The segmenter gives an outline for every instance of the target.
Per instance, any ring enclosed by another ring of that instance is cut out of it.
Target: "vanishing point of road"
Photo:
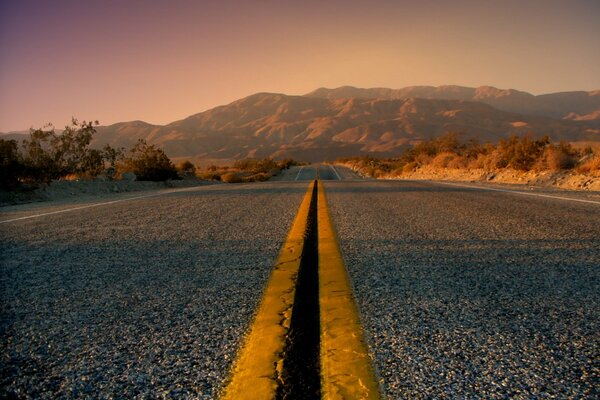
[[[327,194],[316,203],[329,215],[348,276],[366,349],[368,369],[382,398],[597,398],[600,375],[600,200],[573,193],[538,193],[429,182],[364,180],[341,166],[297,166],[272,182],[234,185],[215,185],[124,195],[94,202],[51,203],[6,207],[0,211],[0,354],[0,398],[219,398],[225,391],[249,332],[259,318],[275,265],[290,241],[299,210],[310,214],[308,186],[318,177],[318,189]],[[315,213],[320,232],[327,218]],[[278,391],[279,398],[293,398],[293,394]],[[322,397],[337,398],[333,392],[322,392]]]

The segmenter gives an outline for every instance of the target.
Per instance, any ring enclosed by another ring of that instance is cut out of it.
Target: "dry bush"
[[[472,169],[482,169],[486,168],[486,161],[490,155],[486,154],[478,154],[476,158],[473,158],[469,160],[467,160],[467,168]]]
[[[451,160],[450,159],[447,165],[447,168],[454,169],[462,169],[467,167],[468,166],[468,162],[469,160],[465,157],[458,155],[454,155]]]
[[[419,168],[420,164],[414,161],[406,164],[402,167],[402,173],[407,174],[415,171]]]
[[[191,162],[188,160],[183,160],[176,165],[176,170],[182,175],[187,176],[191,176],[195,175],[196,169],[195,165]]]
[[[219,181],[221,180],[221,176],[222,174],[216,171],[212,171],[208,170],[210,171],[199,171],[196,173],[196,177],[203,180],[210,180]]]
[[[535,166],[536,169],[541,170],[551,170],[555,171],[567,169],[572,169],[576,163],[576,158],[569,147],[558,145],[560,146],[550,146],[545,149],[543,156],[538,161]]]
[[[592,156],[587,156],[575,169],[577,173],[582,173],[582,174],[600,171],[600,153]]]
[[[272,175],[268,173],[262,172],[259,173],[247,176],[242,178],[243,182],[262,182],[266,181],[270,179]]]
[[[432,160],[432,156],[429,155],[425,153],[420,153],[415,156],[413,161],[419,164],[420,165],[426,165],[430,164]]]
[[[440,168],[447,168],[449,162],[454,158],[455,154],[451,152],[443,152],[438,154],[431,160],[431,164],[433,167]]]
[[[221,181],[228,183],[241,183],[243,180],[242,175],[236,172],[228,172],[221,175]]]
[[[440,168],[444,168],[457,169],[466,167],[467,163],[466,158],[459,155],[453,152],[444,152],[440,153],[432,159],[431,164],[433,167]]]

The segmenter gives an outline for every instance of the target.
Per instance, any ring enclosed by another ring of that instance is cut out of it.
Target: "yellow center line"
[[[298,272],[303,246],[310,203],[314,182],[309,185],[286,241],[280,253],[264,293],[262,300],[247,337],[234,365],[229,384],[226,387],[222,398],[229,400],[249,399],[266,400],[275,398],[282,367],[282,355],[290,322],[295,290],[296,277]]]
[[[274,268],[248,334],[236,360],[222,398],[227,400],[248,399],[266,400],[275,399],[282,396],[281,390],[291,390],[290,396],[299,396],[284,378],[289,378],[289,366],[284,365],[284,353],[291,351],[286,345],[293,312],[306,312],[303,307],[294,308],[294,300],[303,251],[307,240],[311,240],[307,250],[314,246],[314,235],[306,233],[310,214],[311,225],[317,221],[318,235],[318,292],[301,294],[304,296],[318,296],[318,307],[320,334],[315,330],[314,337],[318,335],[320,364],[321,398],[326,400],[349,399],[380,399],[379,389],[363,336],[358,310],[355,303],[349,278],[344,264],[328,209],[326,195],[322,184],[313,182],[309,186]],[[314,184],[318,184],[317,199],[317,208],[310,210]],[[316,267],[317,259],[305,256],[309,267]],[[303,382],[304,376],[300,374],[298,382]],[[300,326],[292,329],[304,329]],[[298,390],[305,390],[302,385]]]
[[[319,285],[321,341],[320,358],[321,362],[322,398],[327,400],[338,399],[380,399],[379,390],[363,336],[358,310],[355,304],[350,283],[337,240],[336,234],[329,213],[324,187],[321,183],[318,187]]]

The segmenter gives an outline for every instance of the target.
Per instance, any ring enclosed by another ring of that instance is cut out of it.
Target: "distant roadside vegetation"
[[[213,180],[229,183],[254,182],[261,181],[265,181],[278,174],[283,170],[299,164],[291,159],[285,159],[280,161],[276,161],[270,158],[258,159],[247,158],[240,160],[234,162],[232,166],[226,166],[220,167],[214,166],[210,166],[203,170],[197,172],[197,176],[202,179]]]
[[[118,180],[161,181],[181,179],[207,179],[230,183],[264,181],[295,164],[291,159],[277,161],[267,158],[261,160],[247,159],[237,161],[230,167],[221,167],[211,166],[202,170],[186,159],[175,166],[163,150],[140,139],[131,149],[115,148],[108,145],[101,149],[90,148],[90,144],[96,131],[97,121],[89,122],[73,119],[71,124],[65,127],[63,132],[59,133],[50,125],[43,128],[31,130],[28,138],[21,141],[0,139],[0,189],[9,190],[34,189],[55,180],[85,180],[89,179]]]
[[[141,140],[127,152],[124,148],[114,148],[108,145],[101,149],[90,148],[90,144],[95,133],[98,121],[83,122],[73,119],[71,125],[66,126],[63,132],[57,133],[52,125],[37,129],[32,129],[28,138],[19,143],[15,140],[0,139],[0,158],[1,162],[0,185],[1,189],[34,188],[58,179],[72,180],[101,178],[107,180],[127,178],[140,180],[159,181],[179,178],[176,168],[162,150]]]
[[[506,169],[521,171],[555,171],[566,170],[582,173],[600,171],[600,152],[589,147],[582,149],[576,149],[567,142],[551,143],[547,136],[536,139],[529,135],[520,137],[514,136],[501,140],[496,144],[481,144],[474,140],[461,141],[458,133],[449,133],[437,138],[423,141],[406,151],[398,157],[381,159],[369,156],[345,158],[337,161],[350,166],[364,175],[374,177],[399,176],[410,173],[427,166],[435,168],[456,169],[479,169],[490,172]]]

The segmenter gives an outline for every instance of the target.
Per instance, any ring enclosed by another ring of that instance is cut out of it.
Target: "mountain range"
[[[258,93],[166,125],[154,125],[139,121],[118,123],[108,126],[99,126],[94,145],[106,145],[129,147],[142,138],[163,148],[169,156],[177,159],[187,158],[200,162],[223,162],[246,157],[290,157],[304,161],[332,160],[338,157],[365,154],[381,156],[394,156],[413,143],[449,132],[460,132],[465,139],[475,138],[482,142],[495,142],[510,135],[531,133],[535,136],[548,135],[555,141],[600,143],[600,91],[555,93],[537,96],[516,90],[502,90],[487,86],[476,88],[453,86],[428,87],[420,86],[397,89],[375,88],[363,89],[347,86],[334,89],[321,88],[302,96],[293,96],[271,93]]]

